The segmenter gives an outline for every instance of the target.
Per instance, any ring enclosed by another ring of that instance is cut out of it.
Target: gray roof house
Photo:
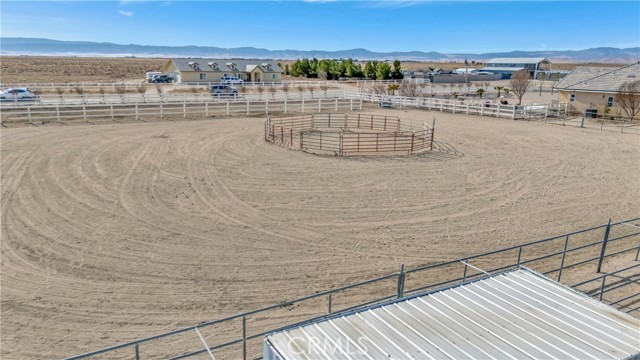
[[[162,70],[163,73],[175,76],[176,82],[189,83],[201,83],[218,82],[222,77],[226,76],[237,77],[248,82],[278,82],[282,80],[282,75],[283,71],[275,62],[268,60],[225,59],[186,58],[171,58]]]
[[[569,103],[569,111],[573,113],[583,113],[588,110],[591,114],[596,115],[600,112],[612,116],[624,117],[626,113],[625,109],[619,106],[616,100],[616,94],[620,86],[626,82],[631,81],[640,81],[640,62],[620,67],[578,67],[572,71],[553,87],[558,91],[558,101]]]

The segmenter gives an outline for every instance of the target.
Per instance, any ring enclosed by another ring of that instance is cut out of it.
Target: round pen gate
[[[328,154],[344,156],[356,155],[399,154],[411,154],[431,150],[433,143],[435,119],[431,125],[421,121],[400,119],[399,117],[378,115],[326,113],[283,117],[268,117],[265,122],[265,140],[289,148],[317,154]]]

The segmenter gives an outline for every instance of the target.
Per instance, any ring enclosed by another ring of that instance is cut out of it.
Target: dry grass
[[[107,82],[120,81],[144,81],[145,73],[149,71],[160,71],[169,60],[160,58],[94,58],[72,57],[3,56],[0,59],[0,73],[2,77],[1,81],[5,84],[26,83],[41,83],[90,82],[103,81]],[[427,70],[431,68],[450,70],[465,66],[463,62],[432,62],[406,61],[401,63],[404,70]],[[619,64],[581,63],[553,63],[553,69],[571,70],[577,66],[587,65],[592,66],[621,66]],[[294,62],[289,60],[276,61],[284,66]],[[484,65],[470,65],[468,67],[480,67]],[[292,78],[285,75],[286,80]]]
[[[21,83],[44,83],[87,82],[123,80],[135,80],[144,81],[146,71],[159,71],[167,63],[167,59],[149,58],[94,58],[72,57],[45,57],[23,56],[1,56],[0,61],[0,72],[2,76],[2,83],[6,84]]]

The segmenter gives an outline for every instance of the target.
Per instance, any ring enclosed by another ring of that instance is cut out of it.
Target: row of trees
[[[403,79],[400,60],[395,60],[391,66],[387,62],[369,61],[363,67],[358,63],[349,58],[341,60],[325,59],[319,60],[316,58],[310,59],[304,58],[296,60],[290,67],[288,63],[284,67],[285,74],[296,77],[317,78],[330,80],[337,79],[342,77],[353,78],[353,77],[383,80],[388,79]]]

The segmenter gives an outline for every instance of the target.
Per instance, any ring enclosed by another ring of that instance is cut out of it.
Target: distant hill
[[[225,48],[192,45],[184,46],[155,46],[130,44],[126,45],[102,42],[76,41],[62,41],[38,38],[13,38],[5,37],[0,39],[0,55],[38,55],[61,56],[95,56],[174,57],[244,58],[265,59],[295,59],[304,57],[311,58],[348,58],[364,60],[376,60],[391,59],[425,61],[458,61],[466,59],[480,61],[484,61],[497,57],[547,57],[553,61],[576,62],[601,62],[630,63],[640,61],[640,47],[622,49],[607,47],[594,48],[575,51],[521,51],[486,53],[448,53],[415,51],[401,52],[373,52],[362,48],[336,51],[312,50],[308,51],[296,50],[272,50],[251,47]]]

